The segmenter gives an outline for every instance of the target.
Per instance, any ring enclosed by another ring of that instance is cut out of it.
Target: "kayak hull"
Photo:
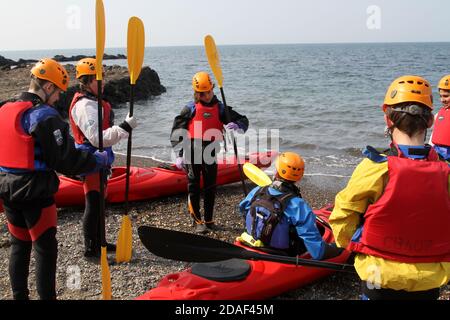
[[[136,299],[138,300],[256,300],[267,299],[281,294],[287,291],[299,288],[310,283],[334,273],[334,271],[325,269],[291,265],[265,261],[249,261],[246,262],[250,265],[250,273],[244,280],[229,282],[221,282],[209,280],[200,276],[192,274],[191,269],[165,276],[156,287]],[[329,228],[318,222],[319,227],[324,229],[323,238],[327,243],[334,242],[332,233]],[[326,260],[330,262],[343,263],[349,258],[349,251],[344,251],[341,255],[335,258]],[[314,211],[320,217],[327,222],[330,212],[325,209]],[[309,254],[304,254],[300,258],[311,259]],[[252,250],[238,243],[235,244],[250,250]]]
[[[147,168],[131,167],[130,176],[129,201],[140,201],[178,194],[186,193],[188,182],[186,173],[172,165],[170,169],[151,167]],[[65,176],[59,176],[60,184],[59,189],[55,196],[55,200],[57,207],[85,206],[85,199],[82,182]],[[125,199],[126,167],[114,167],[112,170],[112,175],[108,182],[106,201],[109,203],[123,203]],[[218,161],[217,185],[224,185],[240,181],[240,175],[237,163],[234,156],[230,156],[226,158]],[[270,151],[269,152],[255,153],[250,154],[240,161],[244,163],[250,162],[261,168],[268,168],[278,153]],[[3,212],[2,202],[0,199],[0,212]]]
[[[170,169],[158,168],[154,167],[150,168],[145,168],[131,167],[130,174],[130,178],[129,201],[140,201],[178,194],[186,193],[188,182],[186,172],[177,169],[174,165]],[[85,201],[83,186],[81,181],[61,176],[59,190],[55,196],[55,200],[58,207],[83,206]],[[114,167],[112,175],[108,182],[106,201],[109,203],[121,203],[125,201],[125,193],[126,171],[126,167]],[[236,182],[240,180],[239,170],[234,156],[218,162],[218,166],[217,185],[223,185]],[[269,152],[265,153],[254,153],[245,158],[245,162],[249,161],[262,168],[265,168],[270,166],[276,154],[275,152]]]

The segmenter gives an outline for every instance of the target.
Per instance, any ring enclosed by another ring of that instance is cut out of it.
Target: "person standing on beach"
[[[439,159],[438,155],[432,147],[424,144],[427,129],[433,125],[433,107],[431,86],[427,80],[417,76],[404,76],[395,80],[388,89],[383,107],[384,116],[392,142],[389,150],[380,153],[370,146],[363,152],[366,157],[355,170],[346,188],[337,194],[334,209],[329,219],[338,246],[347,247],[355,253],[355,268],[362,281],[362,298],[373,300],[396,299],[437,299],[440,294],[440,287],[446,285],[450,278],[450,193],[449,166]]]
[[[70,124],[75,140],[76,148],[90,153],[94,153],[98,151],[99,142],[98,129],[98,83],[96,80],[96,60],[92,58],[86,58],[79,61],[76,66],[76,77],[80,83],[80,91],[76,93],[72,101],[69,111],[69,118]],[[100,249],[101,245],[100,234],[100,210],[99,173],[97,172],[82,177],[85,196],[85,210],[83,218],[83,228],[85,247],[84,256],[88,258],[93,257],[100,257]],[[129,133],[138,126],[135,117],[128,117],[118,126],[113,125],[114,116],[111,105],[107,100],[102,100],[103,112],[103,143],[108,156],[108,169],[110,169],[114,159],[114,154],[111,147],[124,139],[128,139]],[[107,252],[115,252],[116,248],[114,244],[107,243]],[[107,177],[107,173],[103,176]]]
[[[246,225],[246,231],[237,239],[248,246],[263,249],[275,249],[292,256],[309,252],[313,259],[318,260],[331,258],[339,255],[343,251],[335,246],[327,244],[323,239],[316,225],[316,218],[310,206],[302,197],[299,189],[295,184],[302,179],[304,172],[304,160],[298,154],[291,152],[284,152],[278,156],[275,162],[276,173],[274,181],[269,187],[255,187],[239,205],[241,214],[245,215]]]
[[[217,161],[216,155],[220,150],[220,143],[223,139],[223,127],[230,130],[246,132],[249,125],[248,119],[230,108],[230,123],[226,120],[224,104],[218,100],[213,91],[214,85],[208,73],[200,72],[193,77],[192,84],[194,92],[194,102],[188,103],[174,120],[171,135],[171,143],[174,148],[183,142],[176,160],[176,164],[179,169],[186,169],[188,176],[188,206],[197,233],[205,233],[209,230],[216,230],[218,226],[214,225],[213,214],[216,193]],[[204,189],[204,222],[200,213],[200,181],[203,175]]]
[[[430,142],[434,147],[440,156],[448,162],[450,162],[450,75],[447,75],[441,79],[438,85],[439,94],[442,105],[442,107],[435,117],[434,127]]]
[[[11,236],[11,249],[9,267],[10,280],[14,299],[21,300],[29,300],[28,280],[31,251],[34,246],[36,262],[36,285],[39,296],[44,300],[56,300],[57,226],[57,215],[54,196],[59,186],[59,180],[55,171],[69,175],[75,175],[95,171],[106,165],[106,153],[91,154],[75,148],[68,126],[52,106],[58,101],[61,92],[68,89],[69,77],[64,67],[52,59],[42,59],[31,69],[31,83],[28,91],[21,94],[17,99],[13,99],[3,104],[0,109],[0,133],[2,140],[0,147],[0,193],[8,222],[8,226]]]

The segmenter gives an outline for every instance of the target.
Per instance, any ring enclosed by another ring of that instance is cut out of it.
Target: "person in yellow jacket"
[[[449,166],[439,158],[435,150],[430,145],[424,145],[427,129],[433,125],[433,107],[431,86],[427,80],[417,76],[404,76],[395,80],[388,89],[383,107],[385,121],[392,141],[390,148],[381,154],[371,147],[367,147],[364,153],[366,157],[356,168],[346,188],[337,194],[334,209],[330,217],[330,223],[338,246],[348,248],[356,254],[354,264],[357,272],[362,281],[362,298],[371,300],[390,299],[437,299],[440,294],[440,288],[448,283],[450,275],[450,191]]]

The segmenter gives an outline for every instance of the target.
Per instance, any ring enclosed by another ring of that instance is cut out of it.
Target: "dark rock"
[[[130,80],[127,68],[119,66],[107,66],[104,68],[106,85],[105,86],[104,97],[111,102],[113,108],[119,108],[126,105],[130,97]],[[156,71],[148,67],[144,67],[136,84],[134,94],[135,92],[135,101],[140,101],[147,100],[152,96],[157,96],[167,91],[166,88],[160,83],[160,79]],[[63,117],[67,118],[70,105],[74,95],[79,89],[78,83],[77,85],[70,86],[66,93],[62,94],[58,103],[55,107],[57,108]],[[71,79],[75,79],[75,67],[72,65],[66,65],[65,67],[70,75]]]
[[[6,57],[0,56],[0,69],[3,70],[9,70],[13,68],[21,68],[25,67],[30,64],[36,63],[38,61],[36,60],[29,60],[19,59],[17,62],[13,60],[5,58]]]
[[[65,57],[64,55],[56,55],[52,58],[56,61],[61,62],[73,62],[78,61],[85,58],[95,58],[95,56],[78,55],[69,57]],[[116,55],[112,55],[104,54],[104,56],[103,60],[117,60],[126,59],[128,58],[124,55],[120,54]]]
[[[134,92],[134,96],[136,101],[149,99],[152,96],[156,96],[160,95],[166,91],[165,87],[161,85],[159,77],[155,71],[148,67],[144,67],[136,84]],[[128,102],[130,97],[130,77],[119,79],[117,79],[107,82],[105,86],[105,97],[114,104],[124,104]]]
[[[8,59],[2,56],[0,56],[0,67],[8,66],[12,64],[13,62],[14,64],[14,61],[10,59]]]
[[[24,68],[37,62],[39,60],[35,60],[29,59],[30,60],[23,59],[19,59],[17,62],[13,60],[0,56],[0,70],[8,70],[16,68]],[[52,58],[56,61],[61,62],[67,62],[78,61],[82,59],[90,57],[91,58],[95,58],[95,56],[75,55],[77,56],[66,57],[63,55],[57,55]],[[115,55],[104,54],[104,60],[116,60],[127,59],[126,55],[121,54]]]

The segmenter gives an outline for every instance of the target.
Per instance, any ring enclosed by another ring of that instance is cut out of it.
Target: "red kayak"
[[[146,200],[183,193],[187,193],[187,177],[185,172],[172,165],[168,169],[155,167],[147,168],[131,167],[130,176],[130,180],[129,201],[135,201]],[[55,198],[56,203],[58,207],[83,206],[85,201],[82,182],[65,176],[60,176],[60,186]],[[126,167],[116,167],[112,169],[112,175],[108,182],[107,195],[106,202],[113,203],[120,203],[125,201],[125,191]],[[217,185],[223,185],[238,182],[240,178],[238,167],[234,156],[230,156],[225,159],[219,161],[218,166]],[[261,168],[266,168],[270,166],[277,154],[276,152],[266,152],[262,153],[253,153],[245,157],[245,162],[250,162]],[[3,209],[0,200],[0,213]]]
[[[139,300],[256,300],[267,299],[281,294],[287,291],[299,288],[312,282],[327,276],[335,272],[327,269],[292,265],[266,261],[240,260],[232,259],[221,265],[217,263],[211,264],[197,263],[187,270],[165,276],[156,287],[136,299]],[[328,208],[318,210],[314,213],[319,217],[317,224],[326,242],[331,244],[334,240],[331,230],[328,226],[328,218],[331,213]],[[342,255],[326,261],[330,262],[343,263],[349,258],[349,251],[343,251]],[[311,259],[310,255],[306,253],[299,258]],[[248,250],[253,250],[239,243],[234,243]]]
[[[151,199],[183,193],[187,193],[187,177],[185,172],[172,165],[169,169],[159,168],[154,167],[150,168],[145,168],[131,167],[130,180],[129,201],[137,201]],[[61,183],[55,198],[58,207],[75,206],[84,205],[84,195],[82,183],[81,181],[62,176],[60,178]],[[108,182],[107,195],[106,202],[113,203],[120,203],[125,201],[125,191],[126,167],[116,167],[112,169],[112,175]],[[234,156],[230,156],[223,160],[219,160],[218,168],[217,185],[222,185],[236,182],[240,180],[239,170]],[[254,153],[249,155],[245,158],[245,162],[250,162],[261,168],[269,167],[276,156],[276,152],[268,152],[264,153]]]

